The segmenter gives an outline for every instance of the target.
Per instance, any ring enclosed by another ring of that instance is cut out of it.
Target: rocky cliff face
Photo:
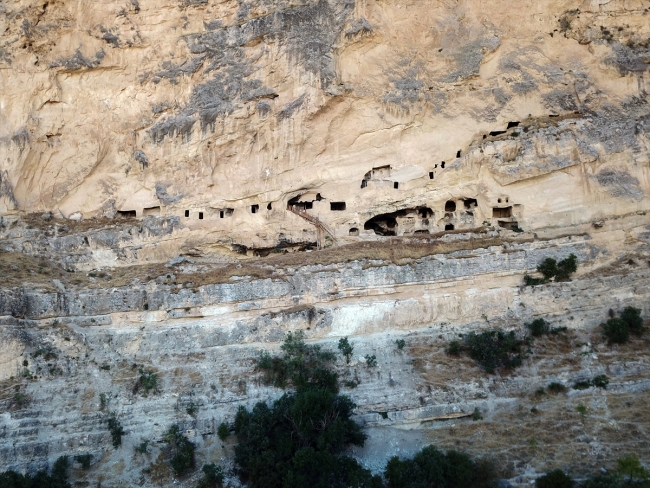
[[[357,349],[351,365],[337,364],[342,376],[360,384],[348,392],[358,405],[357,418],[372,430],[370,444],[356,455],[375,471],[396,450],[407,454],[432,441],[443,447],[461,446],[480,456],[484,445],[522,482],[549,467],[579,463],[586,474],[623,449],[644,449],[645,416],[632,405],[643,404],[649,382],[644,338],[611,350],[597,329],[608,313],[631,304],[649,314],[650,110],[646,78],[650,63],[650,8],[641,0],[429,2],[386,0],[150,0],[110,1],[10,0],[0,5],[0,316],[0,467],[32,471],[65,454],[93,454],[93,469],[74,473],[78,479],[107,486],[172,484],[157,442],[171,423],[178,423],[199,447],[200,459],[230,462],[233,446],[217,441],[215,426],[232,418],[236,408],[281,394],[259,382],[253,361],[262,349],[275,349],[289,330],[305,330],[308,338],[333,348],[338,337],[349,336]],[[541,342],[517,374],[489,376],[467,361],[449,359],[442,350],[459,333],[496,326],[516,329],[537,316],[569,329],[565,337]],[[580,268],[572,281],[522,288],[522,277],[546,257],[562,258],[574,253]],[[609,392],[592,390],[544,400],[531,418],[531,392],[553,380],[566,384],[602,373],[611,377]],[[119,415],[127,433],[122,450],[112,450],[105,420],[111,411]],[[157,372],[160,391],[145,398],[134,386],[141,368]],[[489,436],[461,418],[477,407],[485,413]],[[571,417],[576,402],[586,402],[596,412],[590,422]],[[539,442],[509,435],[502,429],[513,424]],[[148,455],[132,454],[143,439],[152,441]],[[378,369],[365,368],[363,355],[376,354]],[[555,441],[545,436],[547,430],[561,431]],[[406,348],[396,349],[396,338],[405,338]]]

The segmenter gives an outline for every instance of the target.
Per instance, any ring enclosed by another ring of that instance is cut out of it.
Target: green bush
[[[551,382],[547,387],[547,388],[550,392],[555,394],[564,393],[568,390],[567,389],[563,384],[556,382]]]
[[[563,281],[568,279],[573,272],[577,271],[577,258],[574,254],[570,254],[570,256],[558,262],[552,258],[545,258],[537,267],[537,271],[543,275],[543,278],[534,278],[525,273],[524,278],[524,285],[529,286],[533,286],[543,284],[549,282],[552,278],[556,281]]]
[[[125,433],[122,426],[117,417],[115,412],[112,412],[108,419],[108,426],[112,439],[112,444],[115,449],[119,448],[122,443],[122,437]]]
[[[81,455],[76,455],[73,459],[81,465],[82,469],[86,470],[89,469],[93,456],[92,454],[85,454]]]
[[[342,488],[350,486],[365,488],[382,487],[380,478],[374,477],[354,460],[343,453],[349,445],[363,446],[366,438],[360,426],[351,419],[355,404],[346,396],[338,394],[337,374],[330,368],[334,355],[323,351],[317,346],[307,346],[300,334],[289,334],[282,347],[284,354],[280,357],[263,356],[258,366],[274,384],[295,386],[295,391],[284,395],[270,405],[260,402],[250,411],[240,406],[235,419],[234,427],[238,442],[235,448],[235,461],[238,472],[251,488],[295,488],[308,486]]]
[[[172,468],[177,475],[182,475],[195,466],[195,445],[186,438],[180,431],[178,425],[172,425],[164,435],[163,439],[171,449],[172,455],[170,463]]]
[[[643,486],[647,486],[647,484],[650,479],[650,472],[642,466],[638,457],[636,454],[630,454],[617,460],[617,464],[616,473],[624,478],[627,485],[636,484]]]
[[[462,345],[459,341],[455,340],[450,342],[448,347],[446,351],[448,355],[456,356],[460,356],[460,355],[462,351]]]
[[[618,318],[610,318],[603,326],[604,330],[604,334],[610,344],[621,344],[626,343],[629,339],[629,328],[628,323]]]
[[[590,380],[582,380],[575,383],[574,382],[573,389],[579,390],[589,389],[592,385],[592,384]]]
[[[441,452],[432,445],[424,448],[411,459],[400,460],[397,456],[391,458],[386,465],[384,476],[390,488],[416,488],[433,487],[468,488],[477,486],[488,487],[496,487],[497,475],[492,463],[485,460],[479,463],[475,463],[466,454],[451,450],[446,453]]]
[[[555,469],[537,479],[535,483],[536,488],[573,488],[573,480],[560,469]]]
[[[404,339],[400,339],[396,340],[397,349],[401,350],[405,347],[406,343]]]
[[[376,355],[366,355],[365,357],[366,365],[368,368],[372,368],[377,366],[377,362]]]
[[[587,479],[579,486],[582,488],[621,488],[624,486],[622,480],[618,477],[614,475],[610,474],[601,474]]]
[[[69,464],[67,456],[62,456],[57,459],[52,469],[52,474],[50,475],[44,470],[39,471],[34,475],[27,474],[23,475],[13,471],[7,471],[0,474],[0,488],[71,488],[71,484],[67,480],[68,476],[67,472]]]
[[[265,351],[258,360],[258,367],[264,374],[266,382],[280,388],[285,388],[289,386],[299,389],[311,384],[317,384],[325,388],[335,387],[337,380],[337,375],[331,369],[331,364],[335,359],[335,354],[328,351],[322,351],[320,346],[314,345],[307,345],[304,340],[304,332],[299,331],[294,334],[289,333],[282,346],[283,355],[279,357],[273,357]]]
[[[482,366],[486,372],[491,373],[498,367],[513,368],[519,366],[522,360],[521,349],[521,341],[517,339],[514,332],[506,333],[498,329],[479,333],[471,332],[464,337],[464,345],[470,356]]]
[[[139,445],[134,448],[136,453],[142,454],[146,454],[148,452],[148,448],[149,440],[143,440]]]
[[[345,358],[347,363],[349,363],[353,353],[353,347],[350,343],[347,337],[345,337],[340,339],[338,344],[338,348],[341,353]]]
[[[222,422],[219,426],[217,432],[218,436],[221,441],[224,441],[229,437],[230,433],[230,429],[228,425],[226,423]]]
[[[186,409],[187,414],[191,416],[196,416],[194,415],[198,412],[198,408],[194,402],[190,402],[190,403]]]
[[[574,254],[570,254],[570,256],[560,261],[557,265],[557,269],[555,277],[555,281],[560,281],[567,280],[571,274],[577,271],[577,258]]]
[[[224,478],[223,469],[219,466],[214,463],[211,463],[203,465],[202,469],[204,476],[197,488],[221,488]]]
[[[152,390],[155,394],[158,389],[158,378],[157,374],[152,371],[148,370],[139,369],[139,373],[140,375],[135,384],[133,389],[133,393],[135,394],[140,391],[142,391],[143,396],[147,396]]]
[[[620,319],[627,323],[630,333],[637,335],[641,335],[643,330],[643,320],[641,316],[641,310],[630,306],[624,308],[620,316]]]
[[[546,281],[550,280],[557,274],[558,268],[556,260],[552,258],[547,258],[543,261],[537,267],[537,271],[543,275]]]
[[[549,333],[550,329],[549,324],[546,320],[542,318],[538,318],[531,322],[524,325],[530,332],[532,336],[536,337],[540,337],[548,333]]]
[[[593,386],[599,388],[606,389],[609,384],[609,380],[607,376],[603,374],[604,375],[599,375],[593,378],[591,382]]]

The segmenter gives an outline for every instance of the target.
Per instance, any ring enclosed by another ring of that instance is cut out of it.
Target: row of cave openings
[[[435,213],[431,208],[423,206],[399,210],[394,212],[377,215],[365,222],[364,230],[373,231],[376,235],[385,236],[430,234],[433,229],[437,231],[452,231],[458,228],[471,228],[475,227],[474,217],[478,202],[475,198],[463,198],[458,201],[450,200],[445,203],[444,212],[439,220],[435,222]],[[508,196],[497,199],[497,206],[492,207],[492,217],[500,227],[510,229],[518,229],[518,224],[513,215],[513,207],[510,203]],[[359,227],[352,227],[349,231],[349,236],[359,236]]]

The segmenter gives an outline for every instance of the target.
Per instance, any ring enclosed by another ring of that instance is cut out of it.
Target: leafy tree
[[[547,258],[543,261],[537,267],[537,271],[541,273],[546,281],[548,281],[553,278],[557,274],[558,270],[557,263],[555,259],[551,258]]]
[[[67,456],[62,456],[57,459],[52,469],[52,474],[50,475],[44,470],[39,471],[34,475],[27,474],[23,475],[13,471],[7,471],[0,474],[0,488],[71,488],[71,484],[67,481],[68,477],[67,471],[69,466],[69,461]]]
[[[263,353],[258,361],[258,368],[264,372],[266,382],[280,388],[293,387],[299,389],[311,384],[317,384],[322,387],[330,389],[336,387],[337,375],[331,368],[331,363],[335,358],[335,354],[329,351],[322,351],[320,346],[314,345],[307,345],[304,340],[304,331],[299,331],[294,334],[290,332],[281,347],[283,355],[274,357],[267,353]]]
[[[643,319],[641,316],[641,310],[630,306],[624,308],[620,316],[620,319],[627,323],[630,332],[636,335],[641,335],[643,328]]]
[[[108,419],[108,427],[111,434],[113,447],[116,449],[120,447],[122,442],[122,437],[125,433],[125,432],[115,412],[111,412],[111,414]]]
[[[525,324],[525,327],[528,328],[532,336],[536,337],[540,337],[546,334],[550,331],[549,323],[543,318],[538,318],[531,322]]]
[[[202,469],[204,476],[197,488],[221,488],[224,478],[223,470],[221,466],[219,466],[214,463],[210,463],[204,465]]]
[[[513,331],[506,333],[501,330],[497,329],[479,333],[471,332],[464,337],[464,344],[470,355],[477,362],[489,373],[494,372],[496,368],[501,367],[511,368],[519,366],[522,360],[522,356],[520,352],[521,346],[521,342],[516,337]]]
[[[650,478],[650,472],[642,466],[638,457],[636,454],[632,454],[623,457],[617,460],[617,464],[616,473],[626,478],[627,484],[647,482]]]
[[[182,475],[195,466],[195,445],[184,436],[180,431],[178,425],[172,425],[164,436],[163,439],[172,450],[172,457],[170,463],[174,472],[178,475]]]
[[[618,344],[626,343],[629,339],[629,328],[628,323],[618,318],[610,318],[603,326],[604,330],[604,334],[608,340],[611,345],[613,343]]]
[[[390,488],[467,488],[476,486],[492,488],[496,486],[497,475],[492,463],[486,460],[475,463],[466,454],[451,450],[446,453],[441,452],[432,445],[424,448],[411,459],[401,460],[396,456],[389,460],[385,468],[384,476]]]
[[[366,364],[368,368],[376,367],[377,366],[377,362],[376,355],[372,354],[374,355],[366,355],[365,358]]]
[[[353,347],[350,343],[347,337],[345,337],[340,339],[338,344],[338,348],[341,353],[345,358],[347,363],[349,363],[353,353]]]
[[[572,273],[577,272],[577,257],[572,253],[569,257],[562,260],[557,263],[557,270],[555,276],[555,281],[559,281],[568,279]]]
[[[573,480],[560,469],[555,469],[537,479],[535,483],[536,488],[573,488]]]
[[[223,441],[229,437],[230,433],[230,429],[228,425],[224,422],[222,422],[219,426],[217,432],[217,434],[220,440]]]
[[[337,374],[330,367],[335,355],[316,346],[306,345],[302,333],[288,335],[282,347],[283,355],[279,357],[263,356],[257,366],[266,374],[267,380],[279,386],[292,386],[296,390],[285,394],[271,404],[260,402],[250,411],[241,406],[236,414],[234,426],[238,441],[235,451],[235,460],[240,476],[252,487],[285,488],[309,486],[313,488],[342,488],[350,486],[362,488],[380,486],[378,478],[374,478],[355,461],[342,453],[348,445],[363,446],[366,436],[359,425],[350,418],[355,406],[349,397],[338,394]]]

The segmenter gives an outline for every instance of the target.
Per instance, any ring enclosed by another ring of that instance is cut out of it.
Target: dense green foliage
[[[432,446],[424,448],[411,459],[401,460],[397,457],[391,458],[387,464],[384,476],[390,488],[466,488],[479,486],[484,487],[496,487],[497,477],[495,471],[490,463],[475,463],[466,454],[451,450],[444,453]]]
[[[134,394],[140,391],[142,392],[142,395],[146,397],[150,392],[157,392],[158,386],[158,376],[152,371],[147,370],[139,369],[139,373],[140,375],[136,381],[133,390]]]
[[[182,475],[195,466],[195,445],[184,436],[177,425],[172,425],[163,438],[163,439],[171,449],[172,453],[172,457],[170,463],[172,468],[177,475]]]
[[[225,441],[229,436],[230,434],[230,429],[228,425],[226,423],[222,422],[219,426],[217,432],[218,437],[221,441]]]
[[[610,344],[622,344],[628,342],[630,333],[639,336],[643,333],[643,319],[641,316],[641,310],[630,306],[624,308],[620,315],[620,318],[613,317],[613,313],[610,309],[610,318],[606,323],[602,324],[604,334]]]
[[[574,384],[573,388],[579,390],[586,389],[593,386],[599,388],[606,389],[609,384],[609,380],[607,376],[603,374],[604,375],[599,375],[590,380],[583,380],[579,381]]]
[[[82,469],[86,470],[89,469],[93,458],[93,454],[84,454],[82,455],[78,455],[74,456],[74,460],[80,464],[82,468]]]
[[[544,318],[538,318],[531,322],[524,325],[530,332],[532,336],[536,337],[540,337],[550,332],[550,328],[549,324]]]
[[[521,347],[521,341],[517,339],[513,331],[506,333],[501,330],[497,329],[479,333],[471,332],[464,337],[464,347],[469,353],[470,357],[476,361],[484,368],[486,372],[493,373],[497,367],[513,368],[519,366],[522,360]]]
[[[573,480],[560,469],[555,469],[537,479],[535,483],[536,488],[573,488]]]
[[[336,388],[337,376],[331,369],[330,363],[335,359],[335,354],[328,351],[322,351],[319,345],[307,345],[304,341],[304,334],[301,330],[294,334],[289,333],[282,346],[283,356],[273,356],[264,352],[258,360],[258,368],[264,373],[266,382],[280,388],[293,387],[298,389],[316,386],[329,389]]]
[[[42,469],[32,476],[28,474],[23,475],[10,470],[0,474],[0,488],[71,488],[71,484],[67,481],[68,477],[67,473],[69,461],[67,456],[61,456],[54,464],[51,475]]]
[[[204,476],[197,488],[221,488],[224,478],[223,469],[219,466],[214,463],[210,463],[204,465],[202,469]]]
[[[606,323],[602,325],[604,329],[604,334],[610,344],[621,344],[626,343],[629,339],[629,328],[628,323],[618,318],[610,318]]]
[[[112,443],[113,447],[117,449],[121,446],[122,442],[122,437],[125,433],[125,432],[115,412],[112,412],[108,419],[108,426],[112,439]]]
[[[353,347],[350,343],[347,337],[345,337],[340,339],[338,344],[338,348],[341,353],[345,358],[347,363],[349,363],[353,353]]]
[[[289,334],[282,347],[283,355],[279,357],[263,355],[258,363],[268,382],[282,387],[292,385],[295,391],[287,393],[270,405],[260,402],[250,411],[241,406],[235,418],[235,431],[238,441],[235,451],[235,459],[239,473],[252,487],[284,488],[299,487],[362,487],[379,486],[374,478],[354,460],[341,454],[348,445],[362,446],[366,438],[360,427],[350,417],[355,406],[349,397],[338,394],[338,377],[330,365],[336,356],[314,345],[307,345],[304,341],[304,334],[300,333]],[[350,351],[345,346],[343,352]]]
[[[570,254],[570,256],[558,262],[552,258],[545,258],[537,267],[537,271],[543,275],[543,278],[536,278],[532,277],[527,274],[524,275],[524,284],[527,286],[533,286],[547,283],[553,279],[556,281],[563,281],[569,279],[571,274],[577,271],[577,258],[574,254]]]
[[[620,319],[627,323],[630,332],[638,336],[642,334],[643,330],[643,319],[641,316],[641,310],[630,306],[624,308],[620,315]]]

